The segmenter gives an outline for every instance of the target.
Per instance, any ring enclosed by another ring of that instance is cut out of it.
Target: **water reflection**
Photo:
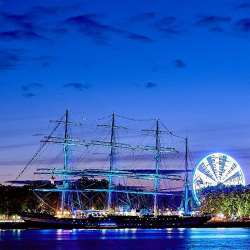
[[[51,250],[68,249],[72,250],[79,249],[95,250],[99,249],[106,250],[112,250],[114,249],[123,250],[127,249],[132,250],[140,250],[151,249],[155,250],[178,249],[204,249],[208,250],[225,249],[250,249],[250,229],[242,228],[236,228],[208,229],[204,228],[190,229],[181,228],[177,229],[171,228],[158,230],[154,229],[145,230],[141,229],[116,229],[112,230],[108,229],[98,230],[80,230],[76,229],[70,230],[5,230],[0,231],[0,249],[26,249],[42,249]]]

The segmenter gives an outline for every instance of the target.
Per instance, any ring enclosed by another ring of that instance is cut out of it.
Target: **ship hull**
[[[26,226],[32,228],[46,228],[75,229],[73,228],[82,229],[91,229],[124,228],[180,228],[201,227],[211,218],[207,217],[180,216],[159,216],[155,217],[151,216],[145,216],[141,217],[137,216],[116,216],[96,217],[92,217],[79,219],[67,218],[58,218],[51,216],[44,216],[26,215],[21,217],[25,222]]]

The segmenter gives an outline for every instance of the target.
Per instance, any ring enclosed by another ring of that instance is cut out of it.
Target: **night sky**
[[[209,152],[225,152],[235,158],[241,165],[249,183],[250,175],[248,170],[250,159],[250,2],[234,0],[187,1],[175,0],[153,0],[135,1],[99,0],[73,1],[0,0],[0,90],[1,114],[0,133],[1,137],[0,150],[0,181],[16,178],[17,172],[31,157],[38,145],[39,139],[35,134],[46,131],[49,120],[60,118],[67,107],[72,113],[72,117],[94,120],[114,112],[130,117],[139,118],[159,118],[172,130],[183,136],[189,135],[191,150],[196,163]]]

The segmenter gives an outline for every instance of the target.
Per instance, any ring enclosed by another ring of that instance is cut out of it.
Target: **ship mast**
[[[159,126],[159,122],[158,118],[156,122],[155,139],[156,139],[155,144],[155,148],[156,152],[155,157],[155,168],[154,185],[154,216],[157,216],[158,212],[158,199],[157,195],[159,187],[159,177],[158,179],[160,164],[161,160],[160,143],[160,133]]]
[[[157,216],[158,214],[158,203],[159,185],[159,173],[161,161],[161,152],[164,151],[168,151],[168,148],[162,147],[161,148],[160,141],[160,134],[165,132],[168,133],[168,131],[164,131],[160,130],[159,122],[160,123],[159,119],[158,118],[156,121],[156,128],[152,130],[144,130],[142,131],[149,132],[153,132],[154,134],[155,140],[155,144],[153,148],[152,149],[155,153],[155,172],[153,180],[154,181],[154,185],[153,198],[154,198],[153,211],[154,216]]]
[[[155,140],[154,145],[138,145],[134,146],[126,143],[118,143],[116,139],[116,129],[127,129],[126,127],[118,126],[116,123],[115,115],[113,112],[110,124],[99,124],[96,126],[111,129],[110,139],[108,141],[96,140],[92,140],[88,142],[84,140],[75,140],[69,137],[68,129],[70,124],[68,111],[65,112],[64,118],[59,121],[55,121],[59,124],[64,124],[64,138],[50,136],[45,138],[45,142],[62,144],[64,149],[64,165],[62,169],[45,169],[47,168],[37,169],[36,174],[48,174],[53,173],[53,175],[62,176],[63,183],[61,188],[43,189],[35,189],[35,191],[42,192],[61,192],[61,212],[64,214],[65,204],[70,205],[70,197],[69,193],[79,192],[79,191],[70,187],[69,177],[96,176],[105,176],[108,180],[108,188],[86,188],[80,191],[85,193],[92,192],[106,192],[108,196],[107,199],[107,211],[111,212],[112,206],[112,195],[114,192],[119,193],[149,195],[153,195],[154,201],[154,215],[157,216],[158,212],[158,195],[171,195],[170,193],[164,192],[159,192],[159,180],[169,178],[161,173],[160,174],[161,152],[177,152],[175,148],[167,147],[161,147],[160,138],[161,133],[170,133],[166,130],[160,130],[160,121],[156,119],[156,125],[155,129],[145,129],[141,131],[153,133]],[[107,170],[88,169],[82,170],[73,170],[69,165],[69,153],[70,147],[76,145],[85,147],[94,146],[109,147],[109,169]],[[155,169],[152,169],[152,173],[136,173],[135,169],[129,170],[114,170],[114,159],[115,161],[116,147],[124,150],[149,151],[153,152],[155,161]],[[152,191],[127,190],[118,190],[113,187],[113,176],[120,177],[142,178],[152,180],[154,187]]]
[[[184,215],[188,215],[190,214],[189,205],[189,191],[188,174],[188,138],[185,138],[185,181],[184,186],[185,184],[184,191]]]
[[[116,114],[112,113],[111,134],[110,141],[110,164],[109,169],[110,173],[108,177],[109,181],[108,182],[108,201],[107,208],[109,212],[112,206],[112,174],[111,174],[113,170],[114,163],[115,145],[115,115]]]
[[[64,135],[64,142],[63,146],[64,152],[64,164],[63,169],[66,173],[67,172],[69,165],[68,167],[69,153],[69,145],[68,141],[69,137],[68,130],[69,118],[69,114],[68,110],[66,110],[65,117]],[[61,197],[61,212],[63,215],[65,206],[66,193],[65,191],[68,187],[68,179],[66,175],[63,175],[63,185]]]

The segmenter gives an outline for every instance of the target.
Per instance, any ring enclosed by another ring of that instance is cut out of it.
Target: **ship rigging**
[[[38,150],[24,168],[21,170],[16,179],[16,182],[36,159],[48,144],[55,144],[63,146],[63,167],[55,168],[37,168],[34,172],[35,175],[42,176],[51,176],[51,184],[56,184],[51,188],[37,188],[33,190],[42,202],[43,201],[41,193],[56,193],[60,194],[60,207],[59,211],[62,217],[65,213],[73,214],[73,210],[83,210],[81,198],[81,194],[90,193],[106,193],[106,204],[104,207],[105,213],[115,213],[115,209],[113,199],[114,194],[124,194],[129,202],[130,195],[145,196],[153,196],[153,207],[151,212],[155,217],[159,215],[159,197],[171,197],[173,192],[160,189],[160,184],[162,180],[169,181],[183,182],[183,200],[181,204],[181,209],[185,215],[190,215],[190,201],[189,178],[189,162],[188,139],[176,135],[164,126],[164,130],[160,128],[161,123],[159,119],[155,119],[155,126],[151,129],[143,129],[142,132],[148,134],[154,138],[154,145],[146,145],[126,143],[122,143],[117,140],[117,131],[122,130],[127,130],[127,128],[119,125],[116,120],[117,115],[113,112],[110,124],[98,124],[97,127],[110,130],[110,137],[106,140],[88,140],[76,139],[71,136],[69,131],[69,127],[81,124],[70,121],[69,116],[69,112],[67,109],[62,118],[54,122],[57,123],[49,135],[44,137]],[[109,160],[109,164],[108,169],[98,168],[93,167],[89,168],[77,169],[70,164],[70,152],[73,147],[79,147],[87,149],[94,147],[107,148],[109,152],[108,156]],[[134,152],[151,152],[154,156],[154,168],[142,169],[135,167],[123,169],[115,167],[115,158],[118,150],[124,150]],[[173,147],[166,147],[161,144],[161,140],[163,134],[180,139],[185,147],[185,157],[184,161],[185,165],[185,169],[162,169],[162,154],[175,155],[180,153]],[[117,188],[113,180],[119,178],[129,178],[133,180],[142,180],[153,182],[153,190],[146,190],[136,187],[121,187]],[[83,177],[92,178],[105,178],[108,183],[107,187],[98,188],[92,187],[79,188],[73,185],[75,180]],[[64,133],[63,137],[59,136],[54,136],[59,127],[63,127]]]

